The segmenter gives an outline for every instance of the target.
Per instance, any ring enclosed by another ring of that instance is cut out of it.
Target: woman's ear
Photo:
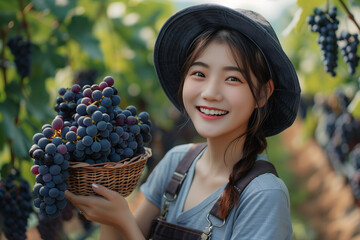
[[[272,94],[274,90],[274,84],[272,79],[269,79],[269,80],[266,84],[261,91],[261,96],[259,100],[257,108],[258,107],[263,107]]]

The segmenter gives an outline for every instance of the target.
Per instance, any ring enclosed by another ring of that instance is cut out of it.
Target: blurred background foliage
[[[0,61],[1,72],[0,83],[0,170],[1,178],[5,177],[13,166],[19,169],[21,173],[32,185],[35,179],[29,170],[32,164],[27,151],[31,147],[33,134],[40,131],[42,125],[51,121],[55,115],[54,107],[58,89],[62,87],[71,87],[73,83],[86,84],[98,83],[107,75],[113,76],[122,101],[121,106],[134,105],[141,111],[149,111],[154,125],[154,139],[152,145],[154,156],[160,158],[164,152],[176,143],[199,140],[190,126],[179,131],[178,126],[184,122],[177,111],[168,100],[158,83],[152,61],[153,46],[158,32],[165,21],[177,8],[173,1],[167,0],[120,0],[19,0],[15,1],[0,1],[1,56]],[[296,4],[286,9],[279,19],[275,20],[273,24],[276,30],[280,30],[279,37],[285,51],[295,66],[301,83],[303,98],[303,103],[314,102],[317,97],[322,99],[334,96],[337,89],[342,89],[352,99],[359,90],[359,71],[354,75],[348,74],[346,65],[339,56],[336,78],[325,72],[321,58],[320,48],[316,41],[317,34],[310,32],[306,19],[313,11],[315,7],[325,8],[329,2],[324,0],[298,0]],[[285,151],[279,137],[271,137],[269,141],[268,153],[277,166],[281,176],[288,185],[292,200],[292,215],[296,239],[315,239],[314,231],[301,216],[296,207],[307,197],[306,191],[299,186],[289,169],[288,162],[292,152]],[[8,40],[16,36],[21,36],[32,43],[31,72],[29,77],[21,78],[17,73],[13,56],[6,45]],[[302,130],[303,142],[315,137],[315,131],[319,123],[319,117],[313,109],[314,104],[302,105],[304,127]],[[343,10],[340,0],[329,3],[338,7],[339,28],[359,32],[347,17],[347,12]],[[356,18],[360,15],[360,0],[344,1],[349,7]]]
[[[140,1],[132,0],[126,1],[70,0],[52,0],[46,1],[38,0],[32,1],[21,0],[17,1],[0,1],[1,51],[1,64],[2,72],[0,84],[0,146],[2,173],[6,174],[9,166],[4,163],[11,163],[17,167],[24,165],[21,169],[24,176],[29,175],[28,169],[31,163],[27,153],[31,145],[32,135],[40,130],[42,125],[51,121],[55,115],[54,107],[57,90],[61,87],[71,87],[75,82],[83,85],[89,83],[98,83],[107,75],[113,76],[116,80],[115,85],[119,90],[122,101],[121,105],[126,106],[131,104],[137,106],[141,110],[146,110],[150,112],[155,123],[163,129],[170,129],[173,125],[173,120],[169,117],[172,107],[160,87],[152,64],[152,54],[156,35],[163,23],[174,11],[174,4],[169,1]],[[32,43],[31,68],[30,76],[22,79],[17,73],[14,62],[14,58],[6,44],[8,40],[15,36],[23,36],[24,41],[29,39]],[[33,176],[28,176],[29,181],[33,181]]]

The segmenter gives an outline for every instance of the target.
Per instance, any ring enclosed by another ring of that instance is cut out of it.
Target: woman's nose
[[[222,100],[222,97],[221,88],[215,79],[209,79],[206,83],[201,94],[201,97],[209,101],[218,101]]]

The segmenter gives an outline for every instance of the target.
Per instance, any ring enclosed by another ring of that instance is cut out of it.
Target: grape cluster
[[[8,40],[7,45],[10,49],[11,53],[14,55],[15,59],[15,63],[18,74],[23,78],[29,76],[31,69],[31,61],[32,45],[30,41],[25,41],[22,36],[15,36],[17,37],[13,37]]]
[[[358,144],[357,144],[349,154],[349,161],[351,165],[355,171],[351,177],[349,178],[349,182],[354,194],[354,196],[359,206],[360,206],[360,143]]]
[[[353,75],[354,74],[359,62],[359,56],[357,56],[357,50],[359,42],[358,35],[359,34],[351,34],[345,31],[342,31],[338,39],[345,44],[340,48],[344,61],[348,64],[348,70],[349,74]]]
[[[336,74],[335,69],[337,66],[337,56],[338,46],[336,32],[338,28],[339,21],[337,19],[337,7],[331,7],[327,13],[318,8],[314,8],[314,15],[310,15],[307,19],[307,23],[310,25],[310,29],[312,32],[316,32],[320,34],[317,40],[318,43],[321,47],[323,64],[326,72],[330,73],[334,77]]]
[[[36,184],[33,192],[38,196],[34,201],[34,205],[40,209],[41,213],[48,217],[55,218],[59,215],[66,204],[64,197],[64,192],[67,188],[66,180],[69,176],[68,166],[69,162],[84,162],[90,164],[96,164],[108,162],[118,162],[124,159],[135,157],[145,152],[145,145],[152,140],[150,115],[146,112],[138,112],[137,108],[131,105],[122,110],[119,106],[121,99],[116,88],[112,77],[106,76],[100,84],[85,85],[81,88],[79,84],[75,84],[69,89],[59,88],[59,96],[56,101],[55,109],[58,114],[50,124],[45,124],[42,128],[42,132],[34,135],[33,139],[34,143],[29,152],[30,156],[34,159],[34,165],[31,170],[36,176]]]
[[[340,175],[347,179],[349,184],[352,188],[353,194],[360,207],[360,122],[347,111],[349,105],[352,100],[344,91],[337,90],[335,95],[326,98],[316,97],[315,100],[314,110],[318,115],[318,123],[316,127],[315,136],[317,141],[323,149],[326,154],[333,169]]]
[[[65,121],[70,121],[75,113],[76,111],[76,103],[79,99],[83,98],[83,94],[82,94],[80,85],[76,84],[74,85],[73,85],[71,89],[60,88],[58,92],[60,96],[58,96],[56,100],[56,104],[54,108],[58,115],[62,116]]]
[[[31,212],[33,211],[32,206],[32,194],[28,183],[25,179],[21,178],[17,170],[13,169],[11,173],[7,177],[4,181],[0,182],[0,202],[1,206],[0,211],[2,218],[2,222],[1,226],[7,239],[12,240],[21,240],[26,239],[26,235],[27,221]]]
[[[64,192],[68,187],[66,180],[69,176],[68,166],[69,166],[70,155],[67,148],[61,137],[61,130],[65,127],[64,122],[60,115],[53,120],[52,124],[45,124],[42,128],[42,133],[36,133],[33,137],[34,144],[29,151],[30,157],[34,158],[34,164],[31,169],[31,172],[36,175],[36,183],[33,189],[35,195],[37,196],[34,200],[34,206],[40,209],[40,212],[46,216],[52,218],[56,218],[65,207],[67,203]]]
[[[38,215],[38,223],[37,228],[39,232],[42,239],[50,240],[63,239],[63,236],[61,236],[63,233],[63,221],[67,221],[71,220],[74,214],[73,213],[74,208],[72,204],[68,203],[62,213],[56,218],[49,219],[44,216],[45,215],[39,214]]]

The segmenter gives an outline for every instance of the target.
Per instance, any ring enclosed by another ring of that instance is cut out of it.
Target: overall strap
[[[194,144],[190,149],[185,155],[178,165],[174,173],[173,174],[171,179],[165,191],[165,195],[169,195],[173,198],[175,198],[178,193],[179,192],[184,179],[185,179],[187,172],[195,159],[207,145],[207,143],[205,142],[203,143]]]
[[[240,197],[242,193],[248,184],[255,178],[260,175],[267,173],[271,173],[278,177],[278,175],[275,168],[273,164],[267,161],[263,160],[257,160],[254,165],[248,172],[247,174],[237,181],[235,185],[239,193]],[[221,200],[221,196],[214,205],[211,211],[210,210],[210,214],[224,221],[225,220],[227,216],[226,215],[224,219],[219,216],[218,210],[220,205]]]

